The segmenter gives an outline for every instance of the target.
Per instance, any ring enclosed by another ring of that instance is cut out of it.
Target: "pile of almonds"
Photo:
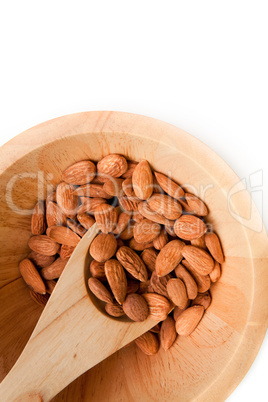
[[[153,172],[148,162],[144,160],[139,163],[127,160],[123,155],[111,154],[103,158],[96,164],[88,160],[78,162],[65,170],[62,175],[62,181],[45,201],[39,201],[35,206],[31,224],[32,236],[29,240],[30,253],[27,258],[20,262],[20,272],[25,281],[29,285],[32,298],[39,304],[45,305],[74,249],[87,230],[96,222],[101,232],[92,242],[89,251],[93,259],[90,265],[89,289],[104,305],[106,313],[114,317],[126,316],[135,321],[142,321],[149,318],[157,321],[157,325],[134,341],[142,351],[149,355],[157,353],[160,343],[166,351],[172,346],[178,336],[188,336],[196,329],[211,301],[210,286],[220,278],[224,257],[218,236],[210,230],[204,219],[209,212],[204,202],[194,195],[186,192],[168,176],[158,172]]]

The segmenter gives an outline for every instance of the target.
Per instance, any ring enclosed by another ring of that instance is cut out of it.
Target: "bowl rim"
[[[146,116],[124,112],[106,111],[93,111],[66,115],[45,122],[26,130],[9,141],[0,148],[0,175],[14,163],[29,153],[58,139],[69,137],[77,134],[94,133],[101,133],[138,134],[148,137],[152,140],[158,140],[179,149],[181,142],[190,136],[193,143],[201,150],[200,154],[209,153],[209,159],[213,161],[217,171],[212,173],[216,176],[223,170],[228,174],[228,183],[235,185],[239,180],[238,176],[222,158],[201,141],[184,131],[168,123]],[[267,271],[268,259],[268,244],[266,231],[263,224],[263,231],[254,234],[249,228],[243,227],[250,245],[253,267],[254,291],[251,302],[251,309],[246,326],[238,346],[234,353],[232,358],[220,375],[197,399],[202,400],[207,400],[211,391],[228,397],[246,375],[260,348],[268,326],[268,275]],[[251,197],[245,197],[243,202],[246,207],[251,203],[256,223],[262,223],[261,217]],[[200,155],[195,154],[194,149],[189,151],[197,163],[204,164]],[[248,351],[246,360],[244,356],[244,351]],[[239,205],[234,201],[235,206],[239,211]]]

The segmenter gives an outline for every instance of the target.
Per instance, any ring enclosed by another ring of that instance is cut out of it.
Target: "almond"
[[[132,178],[132,183],[134,191],[137,197],[142,200],[146,200],[152,195],[153,189],[153,177],[151,169],[148,162],[146,160],[142,160],[136,167],[133,173]]]
[[[56,242],[47,236],[45,235],[36,235],[38,236],[33,236],[29,239],[28,244],[31,250],[35,251],[35,252],[49,256],[53,256],[54,255],[59,251],[60,247],[60,245]]]
[[[168,293],[169,299],[177,306],[182,309],[186,307],[188,299],[186,288],[182,280],[177,278],[173,278],[168,281],[166,288]]]
[[[208,249],[212,256],[217,262],[221,264],[224,262],[224,258],[221,245],[218,236],[214,233],[207,233],[205,236],[205,242]]]
[[[105,305],[105,309],[107,313],[111,316],[116,317],[120,317],[124,315],[125,314],[123,308],[119,304],[114,302],[115,303],[108,303]]]
[[[139,288],[138,290],[138,294],[142,294],[147,293],[149,292],[150,282],[148,279],[146,282],[140,282]]]
[[[107,261],[106,261],[104,265],[105,274],[112,292],[117,302],[122,305],[125,299],[127,292],[127,281],[125,273],[123,268],[119,261],[115,259],[111,259]]]
[[[102,282],[106,281],[107,279],[105,273],[104,267],[104,263],[96,261],[97,260],[92,260],[92,261],[90,265],[90,272],[92,276],[96,278]]]
[[[54,202],[51,201],[47,203],[47,208],[46,215],[47,225],[48,227],[53,226],[66,226],[67,222],[66,216],[63,213],[59,207],[55,202]]]
[[[160,333],[160,329],[161,329],[160,323],[156,324],[152,329],[151,327],[150,332],[154,333],[158,333],[156,334]]]
[[[150,208],[158,214],[165,216],[167,219],[172,220],[178,219],[181,216],[182,210],[181,206],[178,201],[177,201],[173,198],[167,195],[161,194],[155,194],[147,201]]]
[[[121,233],[127,228],[128,224],[131,219],[132,214],[128,212],[121,212],[118,218],[118,220],[116,228],[114,230],[114,234],[118,234],[117,235]]]
[[[110,199],[113,197],[107,193],[104,189],[103,185],[99,184],[87,184],[79,187],[75,190],[75,194],[80,197],[90,197],[95,198],[93,197],[99,198]]]
[[[118,197],[118,200],[121,207],[126,211],[138,211],[138,207],[141,201],[139,199],[131,197],[132,198],[124,197]]]
[[[123,309],[126,315],[132,320],[137,322],[141,322],[147,319],[147,318],[149,314],[149,308],[144,298],[140,295],[135,293],[130,293],[132,294],[128,294],[123,304]]]
[[[98,299],[108,303],[113,303],[113,299],[112,295],[108,289],[96,278],[94,278],[92,277],[88,279],[88,284],[89,288],[91,291]]]
[[[111,178],[111,179],[105,182],[103,186],[103,190],[109,195],[113,197],[114,197],[122,196],[122,187],[124,180],[119,178]]]
[[[117,244],[117,249],[118,249],[126,244],[124,242],[122,239],[118,238],[116,238]]]
[[[168,234],[172,237],[177,238],[177,237],[174,231],[174,226],[171,226],[165,225],[165,229]]]
[[[145,249],[141,254],[141,258],[149,270],[152,272],[155,270],[155,265],[156,259],[158,254],[157,251],[152,248],[148,248],[150,249]]]
[[[34,291],[37,293],[44,294],[46,293],[46,290],[45,285],[38,271],[32,262],[28,259],[23,259],[19,264],[19,269],[22,276],[27,285]]]
[[[147,219],[144,219],[140,222],[135,224],[134,231],[133,230],[134,238],[138,243],[146,243],[151,242],[159,236],[161,230],[161,226],[159,224]]]
[[[184,249],[185,245],[182,241],[178,240],[172,240],[164,246],[158,255],[156,259],[156,263],[155,267],[157,275],[162,276],[164,276],[168,274],[175,269],[182,259],[182,250]]]
[[[120,233],[120,238],[125,241],[126,240],[130,240],[133,236],[134,232],[133,234],[135,224],[134,222],[130,222],[124,231]]]
[[[49,294],[45,293],[46,294],[40,294],[30,289],[30,292],[29,292],[32,299],[38,304],[42,306],[45,306],[47,303],[49,298]]]
[[[140,283],[138,281],[134,280],[128,280],[127,283],[127,294],[132,293],[136,293],[139,289]]]
[[[78,206],[79,206],[79,199],[77,195],[75,194],[73,186],[68,184],[64,182],[61,182],[57,187],[56,191],[56,195],[57,203],[60,208],[65,215],[71,218],[72,218],[76,215]]]
[[[102,198],[97,197],[97,198],[80,197],[80,199],[82,203],[82,205],[80,205],[77,211],[77,215],[79,215],[85,213],[89,214],[93,214],[97,206],[101,205],[102,204],[106,204],[107,200]]]
[[[213,269],[214,267],[214,261],[212,257],[204,250],[197,247],[190,245],[188,245],[183,248],[182,253],[183,257],[187,260],[194,270],[201,275],[206,275],[210,273]]]
[[[61,247],[60,252],[60,256],[62,260],[66,260],[70,258],[75,248],[76,247],[65,245],[63,244]]]
[[[214,283],[219,280],[219,279],[221,275],[221,269],[220,265],[216,260],[214,266],[214,267],[210,274],[209,274],[211,281],[212,282]]]
[[[205,310],[210,306],[211,302],[211,296],[209,291],[206,292],[201,294],[200,292],[194,300],[193,300],[191,305],[193,306],[195,305],[199,305],[203,306]]]
[[[86,213],[81,213],[83,214],[77,214],[77,218],[81,225],[87,230],[88,230],[92,227],[95,222],[95,219],[91,216]]]
[[[119,248],[116,254],[116,256],[119,261],[126,270],[135,278],[143,282],[147,281],[148,277],[148,274],[145,266],[143,262],[136,252],[130,248],[126,246],[124,246]]]
[[[192,276],[182,264],[180,264],[176,267],[175,271],[176,277],[180,279],[184,282],[187,292],[187,294],[188,298],[192,300],[196,298],[198,292],[198,288],[196,283],[193,277]]]
[[[123,192],[127,195],[125,196],[132,197],[136,197],[136,195],[133,189],[132,182],[132,178],[128,178],[123,181],[122,186]]]
[[[47,196],[46,201],[46,205],[50,202],[56,202],[56,191],[54,191],[50,192]]]
[[[191,245],[201,248],[205,250],[207,249],[205,242],[205,237],[204,235],[200,237],[195,239],[191,240]]]
[[[106,156],[97,163],[97,167],[98,177],[102,179],[102,176],[106,176],[119,177],[123,174],[128,170],[128,164],[126,160],[123,156],[116,154],[111,154]]]
[[[51,239],[55,241],[60,244],[63,244],[74,247],[78,244],[81,238],[75,233],[70,229],[64,226],[52,226],[47,229],[47,236]]]
[[[145,243],[139,243],[134,239],[136,238],[132,238],[131,240],[130,238],[129,247],[132,248],[134,250],[138,251],[142,251],[148,248],[152,248],[153,246],[153,242]]]
[[[57,258],[51,265],[44,268],[40,271],[41,276],[45,279],[47,280],[51,280],[59,278],[63,271],[68,261],[69,260],[62,260],[61,258]]]
[[[100,233],[102,234],[97,235],[94,240],[93,240],[89,249],[89,251],[92,257],[99,262],[104,262],[112,258],[115,253],[116,253],[117,247],[117,242],[113,234],[106,234]]]
[[[209,213],[208,212],[207,208],[204,202],[196,196],[192,194],[188,193],[186,193],[185,196],[187,203],[192,211],[197,215],[201,216],[205,216]]]
[[[57,282],[54,280],[44,280],[45,286],[46,286],[46,290],[48,294],[51,294],[55,288]]]
[[[133,215],[132,219],[136,222],[138,223],[142,221],[144,218],[139,212],[135,211],[133,214]]]
[[[44,255],[34,251],[31,251],[28,257],[34,264],[37,268],[42,268],[52,264],[54,262],[55,258],[54,254],[53,256]]]
[[[166,319],[169,312],[170,312],[171,306],[169,300],[165,297],[161,295],[153,293],[144,293],[143,296],[147,303],[149,307],[149,318],[153,320],[160,321],[162,321]]]
[[[197,306],[190,307],[185,310],[178,318],[176,321],[176,330],[178,334],[185,337],[190,335],[196,328],[203,316],[204,312],[204,308],[203,306],[199,306],[195,305]]]
[[[179,199],[183,197],[184,196],[184,192],[182,188],[177,184],[169,177],[163,174],[156,172],[155,171],[155,176],[157,181],[161,187],[167,194],[176,199]]]
[[[35,206],[33,212],[31,220],[31,231],[33,235],[41,235],[45,232],[46,228],[45,209],[45,205],[43,201],[39,201]]]
[[[155,249],[160,250],[168,243],[168,236],[166,231],[164,230],[166,229],[162,229],[158,237],[157,238],[153,240],[153,244]]]
[[[138,206],[138,211],[141,215],[150,220],[157,223],[166,225],[171,226],[175,225],[174,224],[174,219],[173,221],[166,218],[164,216],[157,213],[150,208],[147,202],[140,202]]]
[[[67,222],[68,227],[75,233],[79,236],[82,237],[86,234],[87,230],[78,222],[77,221],[68,219]]]
[[[171,317],[168,316],[162,323],[160,333],[160,343],[164,350],[167,351],[174,343],[177,337],[177,334],[175,326],[175,320]]]
[[[188,214],[194,214],[194,210],[193,212],[192,210],[186,201],[184,197],[183,199],[180,199],[178,200],[181,205],[184,212]]]
[[[149,331],[140,336],[141,337],[136,338],[135,343],[139,348],[144,353],[147,355],[153,355],[157,353],[159,349],[159,344],[158,337],[154,334]]]
[[[194,279],[198,287],[198,292],[203,293],[207,291],[210,287],[211,283],[209,275],[201,275],[196,271],[193,268],[188,262],[187,260],[183,260],[182,263],[187,269],[190,273]]]
[[[94,163],[92,161],[88,160],[83,160],[85,161],[80,161],[72,165],[66,169],[65,170],[62,175],[62,180],[68,183],[69,184],[78,185],[82,185],[90,182],[94,179],[96,171],[96,167]]]
[[[150,280],[150,285],[152,289],[153,292],[164,296],[168,298],[169,297],[166,286],[167,286],[168,281],[172,278],[171,275],[169,275],[162,277],[158,277],[158,276],[155,271],[153,271]]]
[[[128,167],[127,171],[123,174],[122,173],[122,178],[126,179],[127,178],[132,177],[132,175],[135,169],[138,164],[137,162],[133,161],[128,161]]]
[[[189,299],[185,308],[181,309],[177,306],[174,308],[173,313],[174,320],[177,321],[178,318],[182,313],[184,311],[190,306],[190,301]]]
[[[103,204],[96,207],[94,215],[95,217],[96,222],[99,228],[102,232],[107,234],[108,233],[113,231],[117,225],[118,215],[116,208],[108,204]]]
[[[206,224],[200,219],[197,217],[193,215],[184,215],[175,221],[174,227],[174,231],[176,235],[180,238],[184,240],[192,240],[200,237],[204,235],[204,234],[207,230]]]

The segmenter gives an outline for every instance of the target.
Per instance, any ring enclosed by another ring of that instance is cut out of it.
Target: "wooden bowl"
[[[6,375],[18,357],[27,341],[43,309],[30,300],[29,292],[18,271],[18,262],[28,254],[27,241],[30,235],[30,211],[37,199],[39,182],[39,197],[44,189],[59,182],[62,170],[74,162],[87,158],[96,160],[109,153],[121,153],[134,160],[148,159],[154,169],[164,173],[172,172],[174,179],[186,186],[187,190],[200,195],[206,202],[209,208],[208,220],[221,238],[226,259],[222,269],[222,278],[212,288],[213,301],[202,322],[195,332],[187,338],[180,337],[168,353],[161,350],[157,355],[149,357],[132,345],[123,349],[80,377],[56,397],[55,401],[163,401],[187,401],[195,399],[202,401],[225,400],[240,382],[250,367],[259,349],[267,328],[268,306],[268,281],[267,268],[268,256],[267,237],[260,217],[248,193],[228,165],[203,143],[179,129],[163,122],[142,116],[125,113],[109,112],[89,112],[62,117],[44,123],[21,134],[2,147],[0,151],[1,196],[0,203],[0,267],[1,379]]]

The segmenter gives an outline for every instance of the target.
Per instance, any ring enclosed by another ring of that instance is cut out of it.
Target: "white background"
[[[256,203],[263,216],[267,228],[268,180],[267,136],[268,132],[267,114],[268,108],[268,61],[267,56],[268,24],[267,1],[228,1],[170,1],[143,0],[129,1],[28,1],[1,1],[0,6],[1,63],[0,68],[0,128],[1,144],[28,128],[46,120],[69,113],[93,110],[110,110],[125,111],[143,114],[163,120],[178,126],[196,136],[222,156],[241,178],[248,178],[251,173],[263,170],[263,185],[259,182],[261,175],[256,175],[258,190],[262,190],[263,197],[256,197]],[[230,402],[243,401],[267,401],[268,342],[267,337],[258,356],[246,377],[229,399]]]

